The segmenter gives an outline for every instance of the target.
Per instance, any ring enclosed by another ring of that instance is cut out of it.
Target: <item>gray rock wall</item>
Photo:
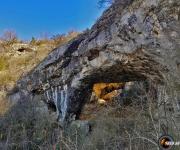
[[[166,95],[170,96],[178,112],[179,107],[178,103],[180,96],[179,97],[180,85],[180,69],[179,65],[180,51],[180,23],[179,19],[180,15],[180,0],[120,0],[119,2],[112,5],[109,9],[104,12],[102,16],[90,30],[86,31],[68,43],[54,50],[33,70],[27,75],[18,81],[17,86],[18,90],[11,95],[11,99],[24,99],[33,98],[34,95],[42,95],[43,99],[48,103],[50,101],[54,103],[57,109],[57,114],[60,122],[65,123],[77,119],[83,106],[90,98],[93,84],[99,82],[120,82],[144,80],[147,79],[151,81],[158,87],[164,87]],[[170,88],[172,92],[167,92]],[[162,89],[158,92],[161,93]]]

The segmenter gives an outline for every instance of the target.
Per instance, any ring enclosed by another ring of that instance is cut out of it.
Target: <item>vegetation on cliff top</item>
[[[55,48],[67,42],[78,35],[80,33],[73,31],[72,31],[67,34],[58,34],[51,37],[52,38],[42,37],[41,39],[37,39],[33,38],[29,41],[24,41],[20,40],[14,31],[5,31],[1,37],[0,38],[0,103],[0,107],[4,109],[0,109],[0,115],[3,114],[7,107],[7,101],[5,98],[6,93],[12,89],[16,82],[19,78],[27,73],[32,69],[41,61],[47,56],[49,52],[53,50]],[[27,45],[24,49],[23,51],[19,50],[17,46],[21,47],[22,44],[22,46]],[[33,49],[33,48],[36,50],[29,51],[29,49]]]

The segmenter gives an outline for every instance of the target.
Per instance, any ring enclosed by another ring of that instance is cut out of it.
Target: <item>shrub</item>
[[[4,115],[5,113],[10,107],[9,101],[6,99],[5,94],[4,92],[0,92],[0,117]]]
[[[36,40],[33,36],[30,42],[30,44],[34,45],[36,42]]]
[[[5,31],[1,37],[1,40],[4,41],[5,46],[6,45],[10,45],[14,43],[18,42],[18,38],[15,32],[16,31],[10,30],[6,30],[8,31]]]
[[[5,144],[2,146],[4,147],[0,147],[0,149],[22,149],[27,150],[25,149],[30,149],[34,150],[42,148],[52,149],[53,144],[56,142],[56,135],[59,131],[57,123],[52,120],[52,116],[49,115],[46,111],[45,109],[43,113],[41,108],[42,108],[38,102],[32,101],[22,101],[24,102],[20,102],[11,108],[11,110],[3,117],[1,117],[0,122],[0,142]]]

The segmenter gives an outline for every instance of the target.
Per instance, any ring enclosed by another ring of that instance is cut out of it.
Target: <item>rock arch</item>
[[[49,54],[46,59],[42,61],[39,65],[26,76],[19,80],[17,84],[18,92],[11,96],[13,98],[25,99],[32,98],[37,94],[42,95],[46,102],[51,101],[56,105],[59,121],[63,123],[71,121],[78,117],[83,106],[90,97],[92,90],[93,83],[104,82],[122,82],[143,80],[147,79],[159,85],[157,89],[162,92],[161,84],[163,86],[170,86],[169,81],[173,87],[179,86],[180,82],[179,77],[179,71],[176,64],[180,56],[178,52],[179,46],[180,32],[179,20],[175,15],[179,13],[172,3],[170,1],[166,0],[162,2],[158,0],[151,1],[147,0],[140,1],[138,0],[131,0],[120,5],[113,4],[109,9],[105,11],[103,15],[91,29],[86,31],[68,43],[56,49]],[[176,104],[179,94],[178,89],[174,91],[176,97],[174,101]],[[165,1],[168,5],[165,5]]]
[[[60,76],[54,76],[56,77],[50,76],[47,81],[47,78],[45,83],[39,85],[37,79],[44,79],[42,74],[45,71],[56,73],[57,72],[47,69],[54,69],[54,64],[47,68],[40,70],[43,72],[34,72],[33,76],[29,76],[24,80],[29,81],[36,81],[29,84],[30,88],[28,89],[30,93],[39,94],[43,94],[43,97],[47,104],[55,104],[57,110],[57,114],[60,122],[66,123],[78,118],[84,105],[90,98],[92,91],[93,84],[101,82],[109,83],[116,82],[141,81],[147,79],[154,81],[152,82],[160,83],[162,79],[162,76],[159,70],[160,66],[157,62],[152,59],[147,55],[143,54],[143,49],[139,49],[132,54],[125,54],[117,53],[111,50],[111,51],[105,49],[104,51],[100,51],[98,57],[94,58],[95,59],[89,61],[86,56],[82,57],[84,62],[85,63],[77,66],[82,68],[73,68],[75,64],[74,62],[76,58],[72,56],[69,65],[62,69],[65,73]],[[70,78],[69,76],[62,85],[59,81],[63,82],[63,78],[67,78],[67,75],[71,75],[77,69],[81,70],[74,75]],[[62,58],[66,61],[68,58]],[[69,74],[65,74],[70,70]],[[68,66],[73,66],[69,68]]]

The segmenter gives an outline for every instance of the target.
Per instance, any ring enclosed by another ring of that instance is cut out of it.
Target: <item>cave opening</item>
[[[140,105],[144,107],[146,105],[149,94],[153,95],[153,100],[157,97],[156,93],[156,89],[146,80],[142,81],[118,82],[107,83],[106,82],[94,83],[92,87],[92,93],[90,99],[84,106],[79,117],[80,120],[86,120],[91,119],[96,117],[99,112],[101,112],[109,107],[115,108],[120,107],[132,106],[136,105],[136,106]]]
[[[104,141],[112,146],[114,144],[116,147],[117,143],[123,143],[124,145],[133,144],[140,146],[142,145],[152,148],[156,145],[148,142],[139,138],[136,139],[132,137],[138,137],[141,135],[150,139],[153,139],[152,135],[156,135],[158,131],[156,127],[157,124],[156,121],[159,122],[157,115],[159,113],[157,97],[157,90],[155,85],[152,81],[148,80],[129,81],[123,82],[99,82],[93,84],[92,89],[92,94],[90,100],[84,105],[81,113],[79,119],[82,124],[78,122],[83,131],[84,126],[89,130],[85,132],[89,137],[90,141],[96,140],[100,146]],[[133,139],[131,144],[129,142],[129,137]],[[105,146],[108,147],[108,145]]]
[[[27,52],[31,52],[34,51],[30,48],[27,48],[21,47],[23,48],[19,48],[17,51],[21,53]]]
[[[20,52],[25,52],[27,50],[25,48],[21,48],[16,51]]]

